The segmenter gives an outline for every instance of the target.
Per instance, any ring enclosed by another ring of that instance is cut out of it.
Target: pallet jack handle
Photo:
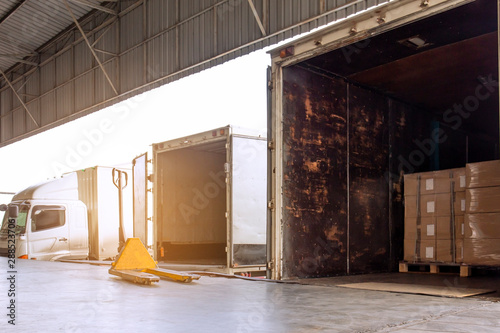
[[[125,244],[125,237],[123,223],[123,190],[128,184],[128,174],[124,171],[119,170],[114,167],[112,171],[113,180],[113,184],[118,188],[119,204],[119,241],[118,252],[121,251]]]

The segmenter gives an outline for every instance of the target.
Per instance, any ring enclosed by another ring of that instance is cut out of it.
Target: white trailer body
[[[69,173],[58,179],[49,180],[30,187],[16,194],[13,198],[11,204],[19,207],[20,214],[17,220],[15,250],[15,258],[21,258],[43,260],[76,259],[88,259],[101,260],[115,257],[118,253],[119,224],[118,195],[118,190],[113,183],[112,168],[102,167],[95,167]],[[125,234],[129,236],[132,230],[131,209],[131,186],[127,186],[124,195],[124,224]],[[6,212],[0,235],[0,255],[8,255],[7,226],[8,215]]]
[[[154,242],[155,258],[161,263],[188,265],[199,265],[217,266],[217,270],[229,273],[240,271],[265,270],[266,257],[266,167],[267,138],[248,133],[230,126],[221,128],[182,138],[154,144],[153,149]]]

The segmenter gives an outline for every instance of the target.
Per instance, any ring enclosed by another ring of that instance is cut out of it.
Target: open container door
[[[428,1],[399,0],[390,2],[351,17],[272,51],[273,63],[272,138],[274,142],[273,161],[274,244],[273,259],[275,266],[273,274],[277,278],[303,278],[394,271],[403,252],[405,206],[403,174],[460,168],[467,163],[498,159],[499,116],[498,79],[498,30],[497,3],[493,1],[442,0]]]
[[[267,96],[267,166],[267,199],[266,197],[267,205],[266,228],[266,279],[272,279],[273,245],[273,210],[274,206],[273,201],[273,165],[272,161],[273,155],[272,151],[273,147],[273,137],[272,133],[273,129],[272,116],[272,91],[273,85],[272,74],[272,70],[271,66],[268,66],[267,71],[267,81],[268,85],[266,90]]]
[[[148,228],[147,223],[148,219],[147,202],[147,153],[146,153],[133,159],[133,232],[134,237],[139,238],[144,245],[148,247]]]
[[[229,165],[227,151],[229,127],[218,128],[218,129],[160,143],[153,145],[153,184],[154,210],[153,219],[155,260],[171,265],[193,265],[218,268],[227,268],[229,261],[227,253],[229,249],[228,214],[226,176],[225,167]]]
[[[231,149],[232,169],[231,176],[232,186],[231,199],[232,207],[231,211],[232,217],[232,241],[231,262],[233,267],[246,266],[264,265],[266,261],[266,223],[267,211],[266,207],[267,189],[266,174],[267,174],[266,151],[267,142],[265,138],[239,136],[233,134]]]

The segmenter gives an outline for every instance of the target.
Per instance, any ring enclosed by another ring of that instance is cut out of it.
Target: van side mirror
[[[12,218],[17,218],[19,213],[19,207],[16,205],[9,205],[8,207],[9,213],[9,217]]]

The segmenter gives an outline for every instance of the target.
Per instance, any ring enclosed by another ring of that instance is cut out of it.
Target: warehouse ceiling
[[[390,0],[131,0],[1,0],[0,8],[0,147],[51,128],[162,85],[323,25],[346,17]]]
[[[57,0],[38,1],[18,0],[1,0],[0,5],[0,69],[5,72],[17,63],[23,63],[36,66],[37,64],[38,48],[49,41],[73,23],[72,17],[68,14],[63,1]],[[77,2],[69,2],[68,5],[78,20],[89,12],[92,8]],[[101,7],[114,12],[113,8]]]
[[[442,117],[446,111],[460,105],[474,102],[469,96],[475,97],[477,88],[492,79],[498,83],[498,46],[497,23],[497,5],[495,1],[477,0],[471,3],[390,31],[369,39],[325,54],[304,62],[309,66],[325,70],[348,80],[384,93],[431,112]],[[483,133],[498,139],[498,112],[499,106],[498,87],[485,100],[481,100],[476,111],[471,116],[464,117],[464,128],[479,133]],[[487,92],[482,88],[481,93]]]

